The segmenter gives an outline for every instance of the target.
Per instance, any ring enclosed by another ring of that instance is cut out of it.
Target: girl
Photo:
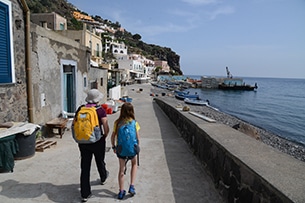
[[[130,184],[128,192],[133,196],[136,194],[134,184],[136,176],[137,168],[137,161],[136,156],[138,155],[130,156],[123,156],[119,155],[118,151],[119,151],[117,146],[118,142],[118,137],[123,136],[123,131],[120,130],[121,127],[129,122],[131,122],[135,120],[134,109],[132,104],[127,102],[122,105],[120,114],[119,118],[115,121],[111,138],[112,150],[113,148],[114,153],[116,153],[119,160],[119,171],[118,176],[119,188],[118,199],[123,199],[126,193],[124,189],[124,172],[126,169],[126,164],[128,160],[132,160],[131,161]],[[132,132],[136,134],[132,136],[136,137],[136,141],[138,147],[139,145],[139,131],[140,127],[138,123],[138,122],[135,121],[135,130]]]

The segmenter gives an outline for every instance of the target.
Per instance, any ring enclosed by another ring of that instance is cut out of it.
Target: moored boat
[[[242,78],[233,78],[233,77],[230,72],[227,66],[226,68],[227,74],[227,78],[223,79],[222,84],[221,82],[218,86],[218,89],[225,90],[239,90],[252,91],[258,88],[257,84],[256,82],[254,86],[249,85],[244,83]]]
[[[233,84],[233,85],[222,83],[223,84],[219,84],[218,88],[222,90],[241,90],[252,91],[258,88],[256,82],[254,86],[243,84],[239,85],[235,84],[237,85]]]
[[[183,90],[181,90],[175,89],[174,92],[176,94],[187,94],[190,93]]]
[[[209,102],[205,100],[203,100],[199,98],[195,99],[191,98],[185,98],[184,101],[186,104],[199,105],[203,106],[204,104],[205,106],[209,105]]]
[[[185,100],[183,99],[188,98],[199,99],[199,95],[197,94],[193,94],[179,93],[181,94],[177,93],[179,94],[175,94],[175,98],[179,99],[180,100]]]

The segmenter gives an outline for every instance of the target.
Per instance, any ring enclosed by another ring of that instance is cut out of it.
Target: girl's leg
[[[119,187],[120,191],[124,190],[124,174],[125,164],[125,160],[120,158],[119,159],[119,170],[118,177]]]
[[[131,161],[131,168],[130,177],[131,175],[130,185],[134,185],[135,179],[136,179],[137,167],[137,160],[136,155]]]
[[[136,194],[134,184],[136,176],[137,168],[137,160],[135,156],[131,161],[131,165],[130,180],[130,186],[128,191],[133,197]]]

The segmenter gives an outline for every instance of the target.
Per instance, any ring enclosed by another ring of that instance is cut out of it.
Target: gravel
[[[192,111],[202,114],[206,116],[215,120],[219,123],[225,124],[250,136],[257,140],[262,142],[268,145],[297,159],[305,162],[305,146],[301,144],[288,140],[277,135],[273,133],[259,127],[253,125],[234,116],[221,112],[214,108],[209,106],[199,106],[186,104],[182,101],[176,99],[171,91],[165,89],[161,89],[156,87],[152,87],[151,90],[152,96],[162,97],[161,98],[175,105],[189,106]],[[162,96],[162,93],[165,93],[165,96]]]

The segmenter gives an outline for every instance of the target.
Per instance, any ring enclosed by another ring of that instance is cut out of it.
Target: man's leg
[[[89,146],[86,146],[82,145],[78,148],[80,148],[81,156],[81,173],[80,180],[81,190],[81,194],[82,198],[86,198],[91,194],[90,179],[91,162],[92,158],[92,152],[86,148]]]

